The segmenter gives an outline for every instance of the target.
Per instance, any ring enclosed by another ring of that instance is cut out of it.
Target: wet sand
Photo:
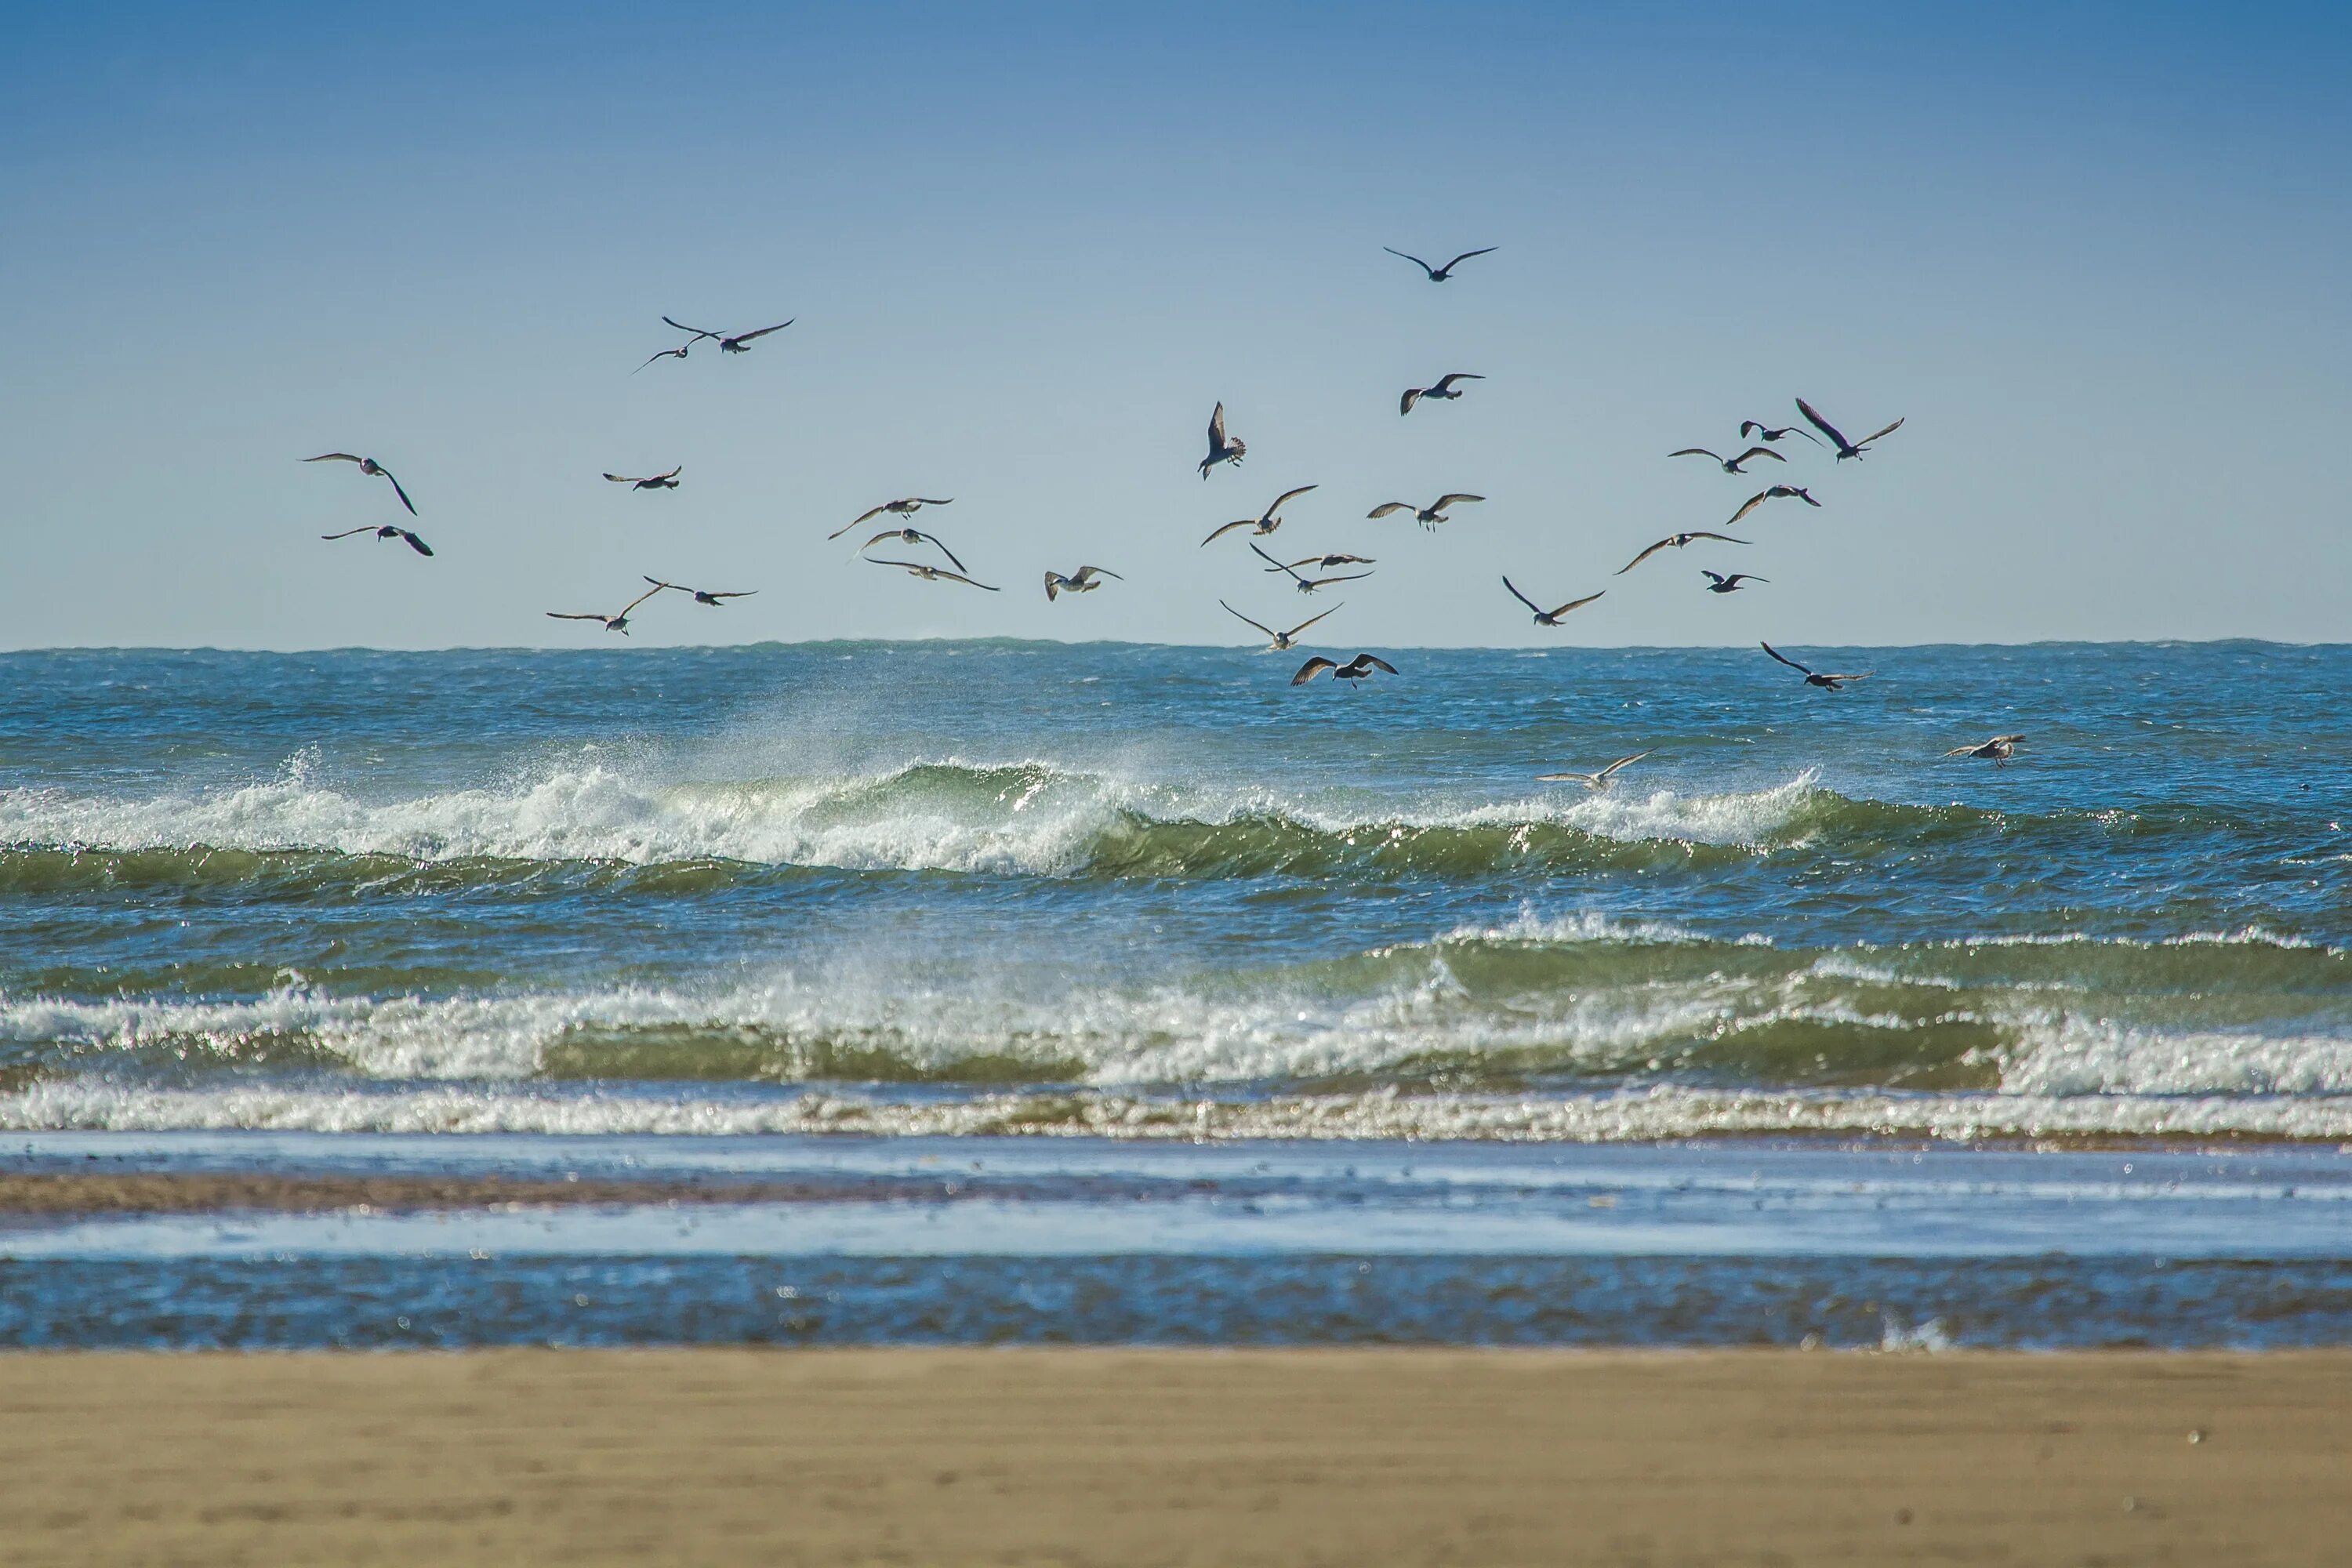
[[[0,1533],[10,1563],[620,1563],[1211,1564],[2007,1563],[2341,1563],[2352,1523],[2352,1352],[1895,1356],[1790,1352],[842,1351],[704,1350],[358,1354],[49,1354],[0,1357]]]
[[[210,1173],[150,1172],[0,1172],[0,1215],[63,1218],[126,1215],[249,1212],[314,1213],[352,1209],[386,1212],[612,1205],[771,1203],[813,1201],[843,1197],[937,1197],[938,1183],[868,1183],[852,1194],[838,1185],[680,1176],[655,1180],[284,1173],[253,1170]]]

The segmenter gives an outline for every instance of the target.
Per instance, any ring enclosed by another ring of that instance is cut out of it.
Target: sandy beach
[[[2340,1562],[2352,1513],[2352,1353],[1887,1356],[1780,1352],[920,1351],[782,1352],[706,1350],[404,1354],[55,1354],[0,1358],[0,1534],[13,1563],[1771,1563],[1944,1562],[2277,1564]]]

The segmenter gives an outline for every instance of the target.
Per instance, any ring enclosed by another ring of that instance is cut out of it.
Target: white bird
[[[828,540],[837,539],[866,521],[886,513],[903,517],[910,516],[926,506],[951,504],[953,498],[931,498],[908,497],[889,501],[870,509],[828,536]]]
[[[1436,525],[1447,521],[1446,512],[1454,504],[1484,501],[1485,497],[1474,494],[1453,492],[1440,497],[1432,506],[1423,508],[1408,502],[1393,501],[1381,504],[1367,514],[1369,519],[1380,519],[1401,510],[1413,512],[1416,522],[1433,531]]]
[[[1245,616],[1220,599],[1219,603],[1227,612],[1267,635],[1271,640],[1267,651],[1287,651],[1294,647],[1297,635],[1345,605],[1339,605],[1311,617],[1286,631],[1276,631]]]
[[[1955,748],[1942,754],[1946,757],[1964,757],[1991,760],[1997,766],[2003,765],[2014,755],[2016,745],[2027,737],[2022,733],[1997,735],[1980,743]]]
[[[324,540],[338,540],[365,533],[372,533],[380,540],[396,538],[403,540],[417,553],[429,557],[436,552],[414,531],[394,525],[369,525],[320,536]]]
[[[545,612],[550,618],[597,621],[608,631],[627,635],[630,616],[639,605],[664,590],[658,584],[632,601],[618,614],[610,616],[598,613],[571,613]]]
[[[964,563],[935,535],[909,526],[892,529],[886,529],[875,534],[860,547],[860,553],[887,539],[895,539],[909,544],[928,542],[940,550],[958,571],[966,570]]]
[[[1221,525],[1202,542],[1202,547],[1234,529],[1249,528],[1257,535],[1270,534],[1280,527],[1283,520],[1279,514],[1281,508],[1290,500],[1320,487],[1311,484],[1289,490],[1280,496],[1257,518],[1238,520]]]
[[[1433,268],[1421,258],[1388,247],[1382,247],[1388,253],[1411,261],[1423,268],[1430,281],[1439,283],[1449,280],[1454,268],[1463,261],[1479,256],[1491,253],[1500,247],[1492,247],[1471,250],[1456,256],[1441,268]]]
[[[1683,448],[1669,454],[1670,458],[1694,455],[1705,457],[1717,463],[1725,473],[1736,475],[1745,474],[1743,465],[1760,457],[1786,463],[1786,458],[1780,454],[1762,446],[1752,446],[1736,457],[1727,458],[1706,448]]]
[[[1310,594],[1326,585],[1339,582],[1360,579],[1369,576],[1370,573],[1328,575],[1310,579],[1276,561],[1253,541],[1250,547],[1263,558],[1284,571],[1294,580],[1294,584],[1300,593]]]
[[[1341,664],[1322,656],[1310,657],[1293,677],[1290,684],[1294,687],[1307,683],[1327,670],[1334,680],[1344,680],[1354,686],[1369,677],[1374,668],[1395,676],[1398,672],[1392,665],[1374,655],[1360,651],[1349,662]]]
[[[1092,592],[1101,585],[1094,580],[1097,576],[1124,581],[1120,574],[1091,565],[1084,565],[1075,574],[1066,575],[1048,570],[1045,574],[1045,590],[1050,603],[1063,591],[1075,593]]]
[[[1668,548],[1683,548],[1698,540],[1704,539],[1745,544],[1749,542],[1726,534],[1706,531],[1688,531],[1673,535],[1651,544],[1614,574],[1624,574],[1657,552]]]
[[[1457,400],[1464,395],[1454,384],[1465,379],[1486,379],[1483,375],[1471,373],[1449,373],[1432,386],[1407,388],[1402,395],[1400,403],[1400,416],[1409,415],[1417,403],[1424,399],[1436,400]]]
[[[1246,443],[1239,438],[1228,438],[1226,432],[1223,408],[1221,401],[1215,405],[1208,429],[1209,451],[1199,466],[1200,476],[1205,480],[1208,477],[1210,468],[1219,463],[1230,463],[1237,467],[1246,452]]]
[[[1619,758],[1595,773],[1563,772],[1537,776],[1537,782],[1570,782],[1581,784],[1590,790],[1596,792],[1606,790],[1612,785],[1615,774],[1621,770],[1653,754],[1650,750]]]
[[[911,574],[928,581],[950,581],[963,584],[992,592],[1000,592],[999,588],[980,583],[960,573],[921,563],[895,560],[866,557],[868,563],[902,568]]]
[[[307,462],[331,460],[348,461],[356,465],[363,474],[385,478],[391,483],[403,505],[413,516],[417,515],[416,510],[397,479],[389,470],[373,458],[343,452],[331,452],[301,460]]]
[[[605,471],[602,477],[608,481],[629,485],[635,490],[674,489],[678,488],[677,476],[682,470],[682,464],[665,473],[643,478],[622,476]]]
[[[723,601],[754,595],[759,591],[702,591],[648,576],[644,579],[658,589],[668,589],[689,595],[697,604],[710,607],[723,607]]]
[[[1894,432],[1906,422],[1901,418],[1857,442],[1850,442],[1801,397],[1795,400],[1801,414],[1835,445],[1837,461],[1860,458],[1874,442]]]
[[[1570,601],[1552,610],[1546,611],[1516,587],[1506,575],[1502,579],[1503,584],[1511,595],[1534,613],[1534,624],[1544,626],[1559,626],[1561,617],[1603,595],[1605,590]]]

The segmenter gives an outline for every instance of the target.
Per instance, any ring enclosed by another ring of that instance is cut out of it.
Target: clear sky
[[[2352,16],[2343,5],[96,5],[15,16],[0,126],[0,450],[5,646],[614,645],[541,610],[617,608],[646,573],[761,595],[715,612],[667,596],[640,612],[639,643],[953,635],[1236,641],[1218,598],[1284,625],[1345,597],[1334,639],[1360,645],[1855,643],[2252,636],[2343,641],[2352,622]],[[1701,593],[1695,551],[1610,574],[1661,534],[1718,525],[1755,486],[1667,451],[1731,443],[1742,417],[1791,418],[1801,394],[1853,434],[1909,419],[1864,464],[1796,454],[1825,508],[1773,503],[1715,556],[1773,580],[1728,598]],[[823,537],[871,504],[909,492],[957,498],[925,516],[997,595],[865,567]],[[1309,602],[1259,575],[1242,539],[1200,536],[1307,482],[1273,544],[1378,556],[1375,577]],[[382,458],[411,489],[436,558],[320,532],[400,518],[381,481],[301,457],[338,447]],[[798,318],[749,354],[633,366],[676,340],[661,313],[735,331]],[[1487,495],[1433,536],[1368,509],[1451,489]],[[1547,604],[1608,587],[1559,632],[1537,629],[1496,581],[1504,570]],[[1221,398],[1250,457],[1200,480],[1205,416]],[[1398,393],[1454,369],[1486,374],[1464,400],[1397,416]],[[1089,562],[1129,580],[1048,606],[1039,577]],[[1382,245],[1432,257],[1499,246],[1434,288]],[[682,489],[641,496],[599,479],[681,464]]]

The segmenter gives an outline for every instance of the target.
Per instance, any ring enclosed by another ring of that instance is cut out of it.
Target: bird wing
[[[1301,579],[1306,587],[1312,589],[1339,582],[1358,580],[1367,577],[1371,574],[1351,574],[1319,577],[1312,579]]]
[[[402,503],[413,517],[418,514],[416,510],[400,483],[388,468],[383,468],[379,463],[378,469],[392,486]]]
[[[1774,659],[1787,666],[1797,669],[1809,676],[1814,673],[1811,668],[1780,653],[1767,642],[1759,642],[1759,646]]]
[[[1406,389],[1402,395],[1400,401],[1400,416],[1408,415],[1426,389],[1414,387]]]
[[[1825,675],[1824,679],[1833,681],[1843,682],[1851,682],[1871,678],[1874,670],[1856,673],[1840,673]]]
[[[399,535],[411,548],[421,555],[428,557],[434,555],[434,552],[415,532],[406,530],[399,530]]]
[[[1043,586],[1049,602],[1056,601],[1059,587],[1070,580],[1049,569],[1044,573]]]
[[[1759,422],[1751,420],[1743,420],[1738,429],[1738,435],[1741,439],[1750,439],[1753,434],[1760,434],[1768,428]]]
[[[1233,530],[1243,528],[1255,528],[1258,519],[1241,519],[1221,525],[1201,542],[1202,547]]]
[[[677,330],[685,331],[694,334],[694,340],[698,341],[704,338],[719,338],[720,334],[707,330],[692,328],[665,315],[660,318],[667,324]]]
[[[1369,564],[1377,563],[1377,559],[1345,553],[1337,553],[1324,555],[1318,563],[1326,567],[1341,564],[1359,563]]]
[[[658,589],[675,589],[678,591],[691,593],[690,589],[667,581],[654,578],[647,574],[642,574],[646,582]]]
[[[1290,500],[1320,487],[1316,483],[1294,489],[1279,496],[1265,510],[1262,517],[1270,518]]]
[[[1214,405],[1209,427],[1209,440],[1213,450],[1221,448],[1227,445],[1223,407],[1221,401]]]
[[[1840,433],[1802,398],[1798,396],[1795,401],[1801,415],[1834,443],[1841,450],[1849,449],[1848,444]]]
[[[957,582],[992,592],[1001,592],[1000,588],[991,585],[980,584],[968,576],[957,572],[950,572],[933,568],[932,572],[934,575],[946,577]]]
[[[1092,565],[1083,565],[1075,575],[1073,581],[1083,583],[1096,576],[1108,577],[1117,580],[1124,581],[1123,575],[1109,570]]]
[[[1787,459],[1780,453],[1763,446],[1752,446],[1731,461],[1735,466],[1742,465],[1758,457],[1767,458],[1785,463]]]
[[[594,620],[602,623],[611,618],[602,614],[589,613],[570,613],[546,612],[545,615],[551,618]]]
[[[740,343],[749,342],[790,326],[796,318],[779,324],[736,336],[732,341]]]
[[[1482,502],[1486,497],[1467,493],[1454,492],[1441,496],[1430,510],[1442,512],[1456,503]]]
[[[609,472],[604,472],[602,477],[611,482],[628,484],[635,484],[640,482],[637,478],[622,476]]]
[[[872,508],[833,533],[827,536],[828,540],[837,539],[862,523],[888,510],[887,504]],[[867,547],[874,542],[869,540]]]
[[[1280,635],[1286,637],[1296,637],[1298,634],[1344,605],[1334,605],[1331,610],[1328,610],[1309,618],[1292,628],[1287,632]]]
[[[1369,519],[1380,519],[1400,510],[1417,511],[1418,508],[1412,503],[1391,501],[1376,507],[1367,514]]]
[[[1423,268],[1424,271],[1433,275],[1437,269],[1431,268],[1430,265],[1417,257],[1397,250],[1392,247],[1382,247],[1388,253],[1407,259]]]
[[[1940,754],[1945,757],[1966,756],[1972,756],[1988,749],[1992,742],[1969,743],[1949,750]]]
[[[959,571],[966,570],[964,565],[952,551],[935,536],[925,531],[918,531],[919,537],[931,543],[941,551]]]
[[[1669,458],[1694,455],[1704,456],[1719,463],[1725,460],[1719,455],[1707,448],[1685,448],[1668,453]]]
[[[375,525],[363,525],[359,528],[321,535],[322,540],[333,541],[352,536],[358,533],[373,531]]]
[[[1726,581],[1735,584],[1745,581],[1751,581],[1769,584],[1771,580],[1752,574],[1734,573]]]
[[[1536,782],[1577,782],[1597,789],[1601,775],[1596,773],[1564,772],[1536,776]]]
[[[1672,537],[1655,542],[1643,550],[1625,566],[1613,574],[1623,574],[1664,548],[1675,547]]]
[[[665,587],[675,585],[664,584],[651,589],[630,601],[614,619],[625,619],[637,606],[656,595]]]
[[[1455,257],[1439,270],[1449,272],[1463,260],[1471,258],[1477,256],[1490,253],[1499,247],[1489,247],[1468,251]]]
[[[1540,606],[1537,605],[1512,584],[1506,574],[1500,579],[1508,592],[1517,599],[1533,612],[1538,615],[1543,613]]]
[[[754,596],[760,591],[752,590],[751,591],[714,591],[708,594],[708,597],[715,599],[730,599],[737,597]]]
[[[684,348],[661,351],[652,355],[631,374],[635,374],[661,358],[667,357],[685,357]]]
[[[927,564],[894,559],[864,557],[870,563],[898,567],[919,574],[935,572],[940,570]]]
[[[1555,618],[1569,613],[1592,602],[1605,594],[1604,590],[1571,601],[1549,612],[1549,616]]]
[[[1751,542],[1722,533],[1709,531],[1691,531],[1678,536],[1685,544],[1691,541],[1700,539],[1708,539],[1744,544]]]
[[[1793,433],[1801,436],[1817,446],[1822,445],[1818,437],[1800,426],[1790,426],[1781,432],[1783,434]]]
[[[341,460],[359,464],[365,460],[359,456],[343,452],[331,452],[301,460],[305,462],[314,462],[325,460]]]
[[[1905,423],[1905,417],[1897,420],[1875,433],[1864,438],[1857,444],[1858,447],[1865,447],[1886,435],[1891,434]]]
[[[1441,377],[1433,390],[1440,392],[1450,391],[1455,382],[1465,379],[1485,379],[1484,375],[1472,373],[1450,373]]]
[[[1336,661],[1321,656],[1311,656],[1296,672],[1290,683],[1294,687],[1306,683],[1323,672],[1339,668]]]
[[[1392,675],[1398,674],[1396,668],[1376,655],[1360,651],[1350,662],[1353,667],[1370,666]]]
[[[1281,634],[1277,634],[1271,628],[1233,609],[1231,605],[1220,599],[1220,605],[1237,618],[1241,619],[1265,634],[1270,638],[1278,637]]]
[[[1770,497],[1771,492],[1769,489],[1751,497],[1739,507],[1727,522],[1726,527],[1734,525]]]
[[[1596,778],[1605,781],[1619,771],[1653,754],[1650,750],[1622,757],[1608,764],[1596,774]]]
[[[934,506],[951,504],[954,498],[929,498],[915,497],[906,498],[915,501],[920,505]]]
[[[667,472],[654,477],[660,479],[673,479],[682,472],[682,462]]]
[[[1249,547],[1263,559],[1277,566],[1296,578],[1298,574],[1289,567],[1278,562],[1252,541]]]

